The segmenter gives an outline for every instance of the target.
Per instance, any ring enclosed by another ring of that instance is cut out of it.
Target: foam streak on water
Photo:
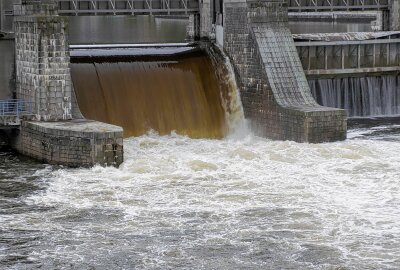
[[[50,172],[47,168],[36,173],[41,176],[37,181],[42,187],[23,198],[27,208],[42,210],[21,212],[13,215],[0,215],[3,230],[26,240],[25,249],[6,247],[2,260],[15,269],[28,269],[42,265],[45,269],[62,268],[89,269],[94,266],[106,269],[339,269],[400,269],[400,203],[399,182],[400,146],[398,142],[355,139],[342,142],[316,145],[271,141],[251,136],[218,140],[196,140],[177,135],[161,136],[150,134],[125,140],[126,160],[120,168],[65,169],[56,167]],[[25,260],[10,261],[18,255],[27,256]]]

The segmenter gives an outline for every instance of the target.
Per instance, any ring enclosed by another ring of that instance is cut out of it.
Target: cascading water
[[[400,114],[400,77],[393,75],[384,75],[386,76],[366,77],[350,77],[344,78],[314,79],[308,81],[313,95],[319,104],[326,106],[347,109],[349,117],[356,116],[371,116],[396,115]]]
[[[134,59],[127,57],[115,59],[109,57],[102,60],[96,59],[87,59],[82,62],[76,61],[71,65],[72,77],[79,107],[86,118],[97,120],[122,126],[124,130],[125,137],[142,135],[152,129],[162,135],[168,134],[172,131],[195,138],[221,138],[225,136],[228,129],[227,116],[231,111],[231,105],[232,93],[236,91],[214,68],[213,61],[204,51],[196,51],[179,57],[161,56],[150,56],[145,59]]]

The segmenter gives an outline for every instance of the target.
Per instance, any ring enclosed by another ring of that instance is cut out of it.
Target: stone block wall
[[[69,63],[69,55],[67,37],[67,23],[65,18],[54,15],[53,6],[50,0],[48,4],[36,5],[22,5],[14,7],[23,14],[15,17],[15,36],[16,70],[16,78],[17,98],[34,102],[34,111],[37,120],[51,121],[72,119],[71,105],[72,95],[72,84],[70,76]],[[36,15],[30,15],[32,13]]]
[[[346,138],[346,114],[344,110],[323,107],[318,105],[313,98],[305,76],[290,32],[287,26],[287,9],[286,2],[281,0],[261,1],[232,0],[224,3],[224,49],[231,58],[238,76],[242,101],[246,118],[250,119],[254,131],[259,135],[281,140],[293,140],[299,142],[318,142],[342,140]]]
[[[17,98],[33,102],[36,121],[23,121],[20,126],[19,134],[13,137],[12,146],[20,153],[44,162],[69,166],[91,166],[97,164],[119,166],[123,161],[123,131],[121,127],[84,119],[79,109],[71,80],[69,64],[70,60],[68,47],[67,24],[66,19],[57,15],[56,4],[55,0],[17,0],[14,6],[15,22],[16,83]]]
[[[32,122],[24,121],[20,128],[20,132],[12,146],[22,154],[50,164],[58,164],[75,167],[86,166],[93,166],[94,164],[119,166],[123,161],[123,133],[122,128],[94,121],[82,120],[69,122]]]

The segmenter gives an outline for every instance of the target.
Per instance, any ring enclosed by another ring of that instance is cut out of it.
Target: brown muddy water
[[[227,127],[224,105],[227,101],[222,99],[227,97],[227,93],[237,91],[220,82],[212,62],[206,53],[200,51],[179,57],[149,57],[154,59],[141,60],[135,61],[128,58],[115,60],[108,58],[104,61],[90,60],[90,62],[78,63],[74,62],[71,66],[72,76],[79,106],[83,114],[87,118],[122,126],[126,137],[143,135],[152,129],[162,136],[174,132],[194,138],[221,138],[225,136]]]

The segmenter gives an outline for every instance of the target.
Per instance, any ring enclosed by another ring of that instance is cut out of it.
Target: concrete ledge
[[[50,164],[57,164],[75,167],[86,166],[92,166],[96,164],[118,166],[123,162],[123,129],[120,127],[95,121],[87,120],[70,120],[72,121],[52,122],[39,122],[25,121],[21,123],[20,132],[12,146],[22,154]]]

